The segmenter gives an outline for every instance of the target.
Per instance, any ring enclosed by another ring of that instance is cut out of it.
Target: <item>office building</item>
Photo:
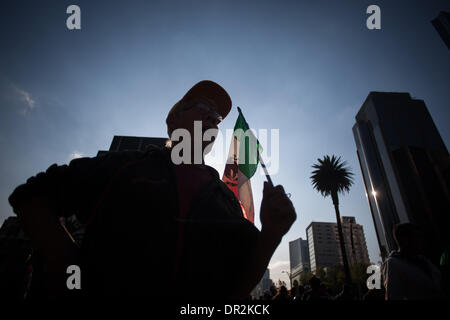
[[[337,236],[336,223],[324,222],[312,222],[306,229],[307,238],[309,249],[311,273],[315,273],[318,267],[330,267],[338,265],[341,265],[340,256],[340,250]]]
[[[339,240],[339,236],[337,228],[337,223],[327,222],[313,222],[306,228],[307,239],[309,250],[310,269],[314,274],[319,266],[323,268],[343,265],[343,262]],[[357,263],[370,264],[363,228],[362,225],[357,224],[354,217],[341,217],[341,222],[348,261],[351,266]]]
[[[300,285],[300,278],[301,274],[306,273],[310,271],[309,254],[308,244],[307,240],[303,240],[301,237],[297,239],[289,242],[290,267],[290,279],[292,284],[295,284],[295,280]]]
[[[346,252],[348,257],[348,261],[349,265],[353,265],[357,263],[370,264],[367,246],[365,238],[364,230],[362,225],[356,223],[355,217],[347,217],[343,216],[341,219],[341,223],[343,231],[344,239],[344,243],[346,248]],[[335,229],[337,233],[337,224]]]
[[[108,151],[104,151],[102,150],[98,151],[97,156],[104,154],[108,152],[129,151],[143,151],[150,145],[155,145],[161,147],[165,146],[167,138],[154,138],[146,137],[124,136],[114,136],[110,147]]]
[[[450,163],[448,151],[423,101],[414,99],[407,93],[371,92],[358,112],[353,130],[359,161],[369,205],[376,231],[378,241],[383,260],[390,251],[397,249],[393,236],[393,227],[398,223],[415,223],[422,227],[428,240],[426,253],[435,263],[448,242],[448,230],[450,210]]]
[[[273,284],[273,282],[270,278],[270,270],[268,269],[267,268],[262,278],[255,288],[252,290],[251,295],[252,296],[259,299],[262,295],[263,296],[265,291],[268,291]]]
[[[442,11],[438,16],[438,17],[433,20],[432,19],[432,23],[435,28],[439,34],[449,50],[450,50],[450,13]]]

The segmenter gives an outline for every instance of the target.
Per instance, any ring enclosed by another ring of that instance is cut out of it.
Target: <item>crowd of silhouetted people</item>
[[[265,290],[262,296],[251,298],[254,300],[288,302],[293,302],[295,303],[307,301],[345,301],[368,300],[385,300],[385,289],[372,289],[361,295],[358,294],[352,285],[344,284],[342,287],[342,291],[335,296],[328,287],[322,283],[318,277],[313,276],[306,285],[293,285],[289,291],[284,284],[278,287],[272,285],[269,290]]]
[[[283,284],[277,289],[274,285],[262,295],[257,300],[296,301],[327,301],[332,300],[336,301],[355,300],[436,300],[448,298],[449,294],[449,252],[448,247],[442,255],[439,268],[426,257],[426,237],[421,227],[411,223],[403,223],[395,226],[393,233],[398,249],[391,252],[382,265],[380,277],[380,289],[371,289],[362,295],[360,290],[356,290],[357,286],[346,283],[339,294],[333,295],[329,289],[317,276],[313,276],[305,286],[296,284],[289,291]]]

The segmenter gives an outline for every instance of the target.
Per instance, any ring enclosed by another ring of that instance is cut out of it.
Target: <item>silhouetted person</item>
[[[232,192],[221,180],[216,170],[204,164],[204,156],[212,146],[212,142],[202,140],[203,134],[209,129],[215,130],[214,139],[220,122],[231,110],[231,98],[222,87],[212,81],[201,81],[194,86],[170,110],[166,120],[169,138],[177,128],[190,135],[166,148],[151,147],[144,151],[113,152],[99,157],[75,159],[67,166],[52,165],[47,171],[29,179],[26,184],[19,186],[9,198],[11,204],[32,244],[42,252],[48,274],[47,284],[54,296],[59,297],[69,293],[66,287],[66,268],[73,263],[81,268],[82,289],[76,293],[92,297],[115,296],[152,296],[150,288],[159,287],[158,297],[171,297],[178,292],[182,298],[234,298],[245,299],[263,275],[274,251],[296,218],[295,209],[281,186],[272,187],[265,182],[260,214],[262,227],[261,232],[243,216],[240,204]],[[86,226],[86,232],[80,249],[60,224],[59,217],[73,215]],[[201,136],[195,129],[195,121],[201,121]],[[217,275],[221,275],[221,290],[216,290]],[[200,150],[200,159],[193,154]],[[174,158],[182,158],[180,165]]]
[[[272,299],[272,300],[277,301],[290,301],[291,299],[290,297],[287,289],[286,286],[283,285],[279,287],[278,292]]]
[[[295,295],[292,299],[296,302],[300,302],[302,299],[303,295],[305,291],[305,289],[303,285],[299,285],[297,288]]]
[[[297,295],[298,289],[298,284],[294,284],[294,285],[289,291],[289,295],[292,301]]]
[[[321,287],[321,283],[320,279],[315,276],[314,276],[308,281],[310,288],[303,295],[302,301],[321,301],[330,300],[330,298],[327,293],[323,291]]]
[[[386,291],[385,296],[386,300],[400,300],[435,299],[443,297],[441,287],[441,277],[439,269],[435,266],[423,255],[425,246],[424,234],[419,226],[409,223],[397,224],[394,229],[394,238],[398,246],[398,250],[392,252],[384,263],[382,267]]]
[[[272,299],[278,292],[278,291],[275,285],[271,285],[269,289],[271,296]]]

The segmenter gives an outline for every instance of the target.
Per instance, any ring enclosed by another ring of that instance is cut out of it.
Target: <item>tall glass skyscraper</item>
[[[439,34],[449,50],[450,50],[450,13],[442,11],[432,22],[433,25]]]
[[[358,112],[353,130],[358,156],[367,196],[383,260],[389,251],[397,249],[393,237],[393,227],[398,223],[412,222],[422,226],[428,239],[427,255],[436,262],[444,247],[449,244],[448,228],[450,220],[450,163],[448,151],[423,101],[414,99],[407,93],[371,92]]]

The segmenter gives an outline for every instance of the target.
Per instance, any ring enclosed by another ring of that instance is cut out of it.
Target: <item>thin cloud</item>
[[[35,108],[36,104],[36,100],[32,98],[31,94],[17,85],[6,79],[0,79],[0,95],[2,99],[19,110],[19,114],[23,116],[27,115],[30,112]]]
[[[84,157],[85,155],[81,152],[75,151],[71,153],[69,159],[71,160]]]
[[[22,101],[26,104],[26,108],[23,111],[24,116],[28,111],[30,111],[34,108],[35,102],[31,97],[29,93],[17,87],[13,87],[16,91],[20,100]]]
[[[276,261],[273,263],[269,264],[269,269],[277,269],[287,266],[289,266],[289,261]]]
[[[36,100],[32,98],[32,94],[11,81],[3,77],[0,77],[0,100],[7,105],[8,105],[15,109],[20,115],[24,116],[36,108]]]

